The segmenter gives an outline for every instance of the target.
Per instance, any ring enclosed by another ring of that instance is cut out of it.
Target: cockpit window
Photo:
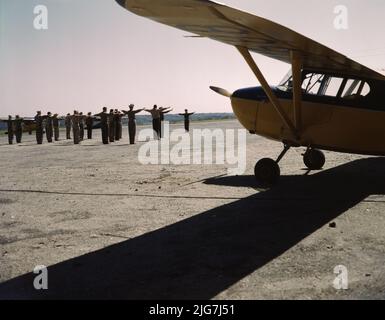
[[[358,86],[360,81],[359,80],[355,80],[349,79],[347,82],[343,91],[342,97],[344,97],[344,98],[351,95],[356,94],[358,90]]]
[[[364,81],[359,80],[355,79],[356,80],[349,79],[347,82],[343,91],[342,97],[345,99],[353,99],[359,97],[364,97],[368,95],[370,91],[370,86]]]
[[[361,96],[367,96],[370,92],[370,87],[368,83],[364,82],[364,84],[362,88],[362,91],[360,93]]]
[[[328,75],[315,73],[307,73],[304,78],[302,86],[303,93],[305,94],[321,96],[333,97],[350,99],[351,98],[363,97],[367,95],[370,91],[370,87],[364,80],[354,79],[348,79],[340,77],[336,77]]]
[[[324,95],[327,96],[333,97],[337,97],[339,94],[341,86],[342,85],[344,80],[343,78],[335,77],[329,77],[328,83],[325,87],[325,91]]]
[[[369,94],[370,90],[368,83],[363,80],[355,79],[351,79],[312,72],[303,73],[302,94],[309,95],[331,97],[346,99],[354,99],[360,97],[364,97]],[[277,87],[280,91],[293,92],[293,79],[291,69]]]
[[[320,94],[323,83],[324,83],[325,75],[321,74],[311,73],[306,75],[304,80],[302,84],[302,88],[303,92],[307,94],[318,95]]]

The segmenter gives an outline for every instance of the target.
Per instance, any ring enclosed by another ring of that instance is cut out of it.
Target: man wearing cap
[[[41,111],[37,111],[37,113],[34,118],[34,119],[36,123],[36,138],[37,144],[42,144],[43,142],[43,122],[44,118],[41,113]]]
[[[92,139],[92,135],[94,119],[91,112],[89,112],[86,117],[86,121],[85,119],[87,130],[87,137],[90,141]]]
[[[110,117],[108,113],[107,114],[107,109],[108,108],[104,107],[102,112],[98,114],[94,115],[97,117],[100,117],[101,121],[101,125],[102,137],[103,144],[109,144],[109,117]]]
[[[72,116],[71,117],[72,121],[73,133],[73,138],[74,144],[79,144],[80,142],[80,125],[79,127],[80,117],[78,111],[75,110]]]
[[[115,142],[115,138],[116,124],[116,119],[115,114],[113,109],[110,109],[109,118],[109,142],[111,143]]]
[[[85,117],[81,111],[79,114],[79,133],[80,141],[83,141],[84,140],[85,132],[85,128],[84,130],[85,124],[84,126],[85,118]]]
[[[190,128],[190,116],[191,116],[196,113],[189,113],[187,109],[185,109],[185,113],[178,114],[184,117],[184,123],[185,131],[188,132],[189,132]]]
[[[8,139],[10,145],[14,144],[13,143],[14,135],[14,122],[11,115],[9,115],[8,118],[8,120],[0,120],[0,121],[5,122],[7,123]]]
[[[50,112],[48,112],[46,118],[45,128],[46,130],[46,136],[48,143],[52,143],[53,137],[53,122],[52,113]]]
[[[142,109],[134,110],[134,106],[132,103],[129,107],[129,111],[126,111],[122,110],[123,113],[127,115],[128,115],[128,127],[130,144],[132,145],[135,144],[136,128],[136,114],[139,113],[145,109]]]
[[[23,119],[18,115],[17,114],[14,122],[15,126],[15,131],[16,141],[17,143],[21,143],[22,139],[23,129],[22,122],[23,124]]]
[[[165,108],[161,107],[160,109],[159,107],[160,113],[160,137],[163,138],[163,125],[165,118],[165,114],[171,113],[170,112],[174,109],[169,108]]]
[[[69,112],[65,118],[66,135],[66,139],[69,140],[71,139],[71,130],[72,122],[71,115]]]
[[[122,139],[122,117],[125,115],[122,113],[117,109],[115,109],[115,126],[116,124],[115,133],[115,141],[120,141],[118,140]]]
[[[153,129],[155,133],[155,138],[159,140],[160,138],[161,130],[160,125],[161,127],[161,123],[160,118],[161,118],[160,111],[157,106],[158,105],[154,105],[153,109],[144,109],[144,111],[148,112],[151,114],[152,118],[152,123]]]
[[[54,114],[53,118],[53,122],[54,136],[55,141],[59,141],[59,134],[60,136],[59,127],[59,123],[58,114]]]

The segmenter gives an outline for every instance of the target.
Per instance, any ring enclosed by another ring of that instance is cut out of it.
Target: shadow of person
[[[65,298],[78,299],[210,299],[282,254],[311,234],[372,194],[385,194],[385,158],[371,158],[353,162],[309,176],[285,176],[276,188],[221,206],[187,219],[127,241],[49,267],[49,289],[45,291],[36,291],[33,287],[34,274],[27,274],[6,282],[0,285],[0,299],[61,299]],[[239,178],[218,178],[217,183],[227,185],[239,185]]]

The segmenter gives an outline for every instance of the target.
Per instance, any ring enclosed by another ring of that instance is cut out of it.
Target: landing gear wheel
[[[274,160],[267,158],[261,160],[256,164],[255,169],[255,176],[258,183],[261,187],[267,188],[272,186],[276,184],[278,181],[280,177],[280,169],[278,164]]]
[[[325,156],[320,150],[313,149],[309,149],[304,155],[304,163],[308,169],[313,170],[318,170],[322,169],[326,161]]]

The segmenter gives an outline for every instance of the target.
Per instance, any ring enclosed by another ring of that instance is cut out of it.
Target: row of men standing
[[[113,142],[118,141],[122,138],[122,119],[126,114],[128,117],[128,128],[129,134],[130,144],[135,144],[136,130],[136,114],[144,110],[145,109],[134,110],[134,105],[130,105],[128,111],[122,110],[121,112],[117,110],[110,110],[110,113],[107,113],[107,108],[103,108],[103,111],[94,116],[100,118],[101,124],[102,138],[103,144],[108,144]]]
[[[39,110],[34,118],[36,126],[36,140],[38,144],[43,144],[44,128],[48,143],[55,141],[59,141],[60,130],[59,129],[59,121],[64,119],[66,130],[66,140],[71,139],[71,130],[73,135],[74,144],[78,144],[84,140],[85,130],[87,130],[87,138],[92,140],[92,135],[95,119],[101,119],[102,139],[104,144],[106,144],[118,141],[122,138],[122,117],[128,115],[128,127],[130,144],[135,144],[136,130],[136,114],[143,111],[149,112],[152,116],[152,123],[156,138],[161,140],[162,136],[162,123],[164,120],[164,115],[172,111],[170,108],[159,108],[155,105],[152,109],[144,109],[134,110],[134,105],[130,105],[128,111],[120,111],[111,109],[107,114],[107,108],[103,108],[101,113],[94,115],[88,113],[85,117],[82,112],[74,111],[73,115],[69,114],[64,118],[59,117],[58,114],[47,113],[47,115],[43,115]],[[18,144],[21,143],[23,128],[23,121],[25,120],[17,115],[13,120],[11,115],[6,121],[8,125],[8,132],[9,144],[13,144],[14,135]],[[185,131],[189,132],[189,119],[192,114],[185,110],[186,112],[178,115],[184,116]]]
[[[18,115],[17,114],[14,120],[11,115],[9,115],[7,120],[5,120],[1,121],[7,123],[8,138],[9,144],[13,144],[14,138],[15,137],[16,137],[16,141],[17,143],[21,143],[23,131],[23,121],[25,120]]]
[[[72,129],[74,144],[78,144],[84,140],[85,134],[85,130],[87,130],[87,138],[92,139],[93,128],[94,124],[94,118],[90,112],[85,116],[84,116],[82,112],[74,111],[73,115],[69,114],[65,117],[66,137],[67,141],[71,139],[71,129]]]
[[[117,109],[114,114],[118,117],[116,121],[112,116],[113,111],[112,109],[108,115],[107,108],[103,108],[103,111],[95,116],[99,117],[101,120],[102,140],[104,144],[107,144],[114,141],[113,134],[115,131],[115,141],[117,136],[121,138],[122,126],[121,116],[128,115],[128,127],[130,144],[135,144],[136,128],[136,114],[145,111],[150,113],[152,117],[152,125],[156,140],[163,138],[162,131],[162,124],[165,119],[165,114],[171,112],[172,108],[159,108],[155,104],[152,109],[142,109],[134,110],[134,105],[131,104],[128,111],[122,110],[120,113]],[[184,116],[184,123],[186,132],[189,132],[190,116],[195,113],[189,113],[186,108],[185,113],[178,115]]]
[[[134,105],[130,105],[130,111],[122,111],[111,109],[109,113],[107,113],[107,108],[103,108],[101,113],[94,115],[90,113],[86,116],[76,111],[75,110],[73,115],[68,114],[65,118],[66,134],[66,139],[71,139],[71,130],[72,128],[74,143],[77,144],[84,140],[84,125],[86,125],[88,139],[92,139],[92,133],[95,119],[100,119],[102,132],[102,140],[105,145],[122,139],[123,128],[122,123],[122,118],[127,114],[129,121],[128,121],[130,144],[135,144],[136,128],[136,119],[135,115],[144,109],[134,110]]]
[[[64,118],[66,130],[66,140],[71,139],[71,130],[72,132],[74,144],[78,144],[84,140],[85,132],[85,128],[87,131],[87,138],[92,140],[92,135],[95,119],[100,119],[102,132],[102,140],[105,145],[122,139],[122,118],[126,115],[128,115],[128,126],[129,130],[130,144],[135,144],[136,128],[136,114],[144,110],[145,109],[134,110],[134,105],[130,105],[128,111],[113,109],[108,113],[105,107],[101,113],[94,115],[90,113],[85,117],[82,112],[74,111],[73,115],[69,114]],[[36,139],[38,144],[42,144],[43,140],[43,132],[44,120],[47,139],[49,143],[53,142],[53,131],[55,134],[55,141],[58,141],[59,137],[59,125],[56,119],[59,120],[56,114],[53,118],[50,112],[44,117],[39,110],[35,117],[36,127]]]
[[[46,138],[49,144],[55,141],[59,141],[60,133],[59,127],[60,127],[59,121],[62,119],[56,114],[52,115],[52,113],[48,111],[47,115],[42,115],[41,111],[37,111],[37,113],[34,119],[36,126],[36,138],[37,144],[43,144],[44,130],[45,129]]]

